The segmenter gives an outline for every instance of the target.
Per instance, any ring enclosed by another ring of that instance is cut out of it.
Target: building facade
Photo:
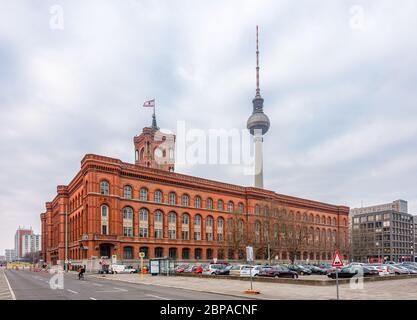
[[[352,209],[350,217],[352,229],[351,234],[352,238],[351,242],[352,250],[351,254],[354,261],[360,261],[365,262],[371,259],[379,258],[388,261],[414,261],[414,231],[413,216],[407,213],[407,202],[403,200],[398,200],[391,203],[363,208],[358,208]]]
[[[13,249],[6,249],[5,251],[6,261],[8,262],[12,262],[16,260],[17,259],[16,255],[16,251]]]
[[[414,236],[414,244],[413,248],[414,252],[414,261],[417,262],[417,215],[415,215],[413,216],[414,232],[413,230]]]
[[[16,259],[19,260],[23,258],[24,256],[23,246],[24,236],[33,234],[33,230],[30,228],[31,229],[27,229],[19,227],[15,234],[15,249]]]
[[[35,253],[41,251],[41,235],[33,234],[27,234],[23,236],[22,241],[22,255],[24,258],[26,254]]]
[[[257,260],[271,258],[286,262],[292,259],[308,261],[330,261],[336,248],[341,249],[346,258],[347,252],[349,208],[283,195],[264,189],[233,185],[172,172],[173,164],[161,166],[148,158],[155,154],[154,150],[147,154],[142,145],[148,145],[149,130],[158,130],[149,126],[142,132],[146,137],[135,137],[134,142],[138,158],[135,164],[125,163],[117,159],[92,154],[88,154],[82,159],[80,170],[68,185],[57,186],[57,194],[53,200],[46,203],[46,211],[41,214],[42,234],[42,259],[52,264],[96,258],[116,256],[120,260],[138,259],[139,252],[145,252],[145,258],[168,257],[180,260],[245,259],[245,246],[253,244]],[[169,151],[172,145],[167,145],[165,155],[172,161]],[[146,162],[142,162],[141,157],[148,157]],[[164,154],[163,149],[158,154]]]

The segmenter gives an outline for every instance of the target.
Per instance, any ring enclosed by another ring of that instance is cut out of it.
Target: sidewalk
[[[170,276],[156,276],[146,275],[134,274],[126,274],[96,275],[95,273],[94,277],[111,280],[115,280],[146,285],[154,285],[206,292],[249,298],[280,300],[332,300],[336,299],[336,287],[315,286],[286,284],[280,283],[267,283],[253,282],[254,289],[259,290],[262,294],[254,295],[247,295],[242,292],[250,287],[250,282],[246,281],[241,281],[209,278],[207,279],[187,277]],[[377,299],[385,300],[406,299],[417,300],[417,278],[411,279],[404,279],[392,281],[387,281],[364,283],[362,289],[351,288],[349,284],[340,285],[340,299],[345,299],[349,300],[354,299],[366,300]]]
[[[9,288],[9,287],[5,274],[4,269],[0,269],[0,300],[14,300],[13,296]]]

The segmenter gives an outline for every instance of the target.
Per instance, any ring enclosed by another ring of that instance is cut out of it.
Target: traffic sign
[[[249,246],[248,247],[247,245],[246,250],[247,261],[251,261],[255,260],[253,258],[253,247]]]
[[[338,250],[336,250],[335,254],[332,261],[332,267],[340,267],[344,265],[340,254]]]
[[[145,252],[139,252],[139,256],[140,258],[144,258],[145,256]]]

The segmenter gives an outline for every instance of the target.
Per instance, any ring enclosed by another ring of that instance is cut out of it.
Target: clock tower
[[[142,133],[134,137],[135,157],[135,165],[138,165],[173,172],[175,167],[175,161],[174,157],[175,147],[175,135],[161,132],[157,126],[155,113],[152,115],[152,126],[143,128]]]

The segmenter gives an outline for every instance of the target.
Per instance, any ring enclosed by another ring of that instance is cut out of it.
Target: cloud
[[[98,153],[133,163],[132,137],[151,121],[150,110],[140,107],[144,100],[156,98],[158,125],[175,131],[177,120],[186,122],[187,127],[203,129],[244,129],[252,108],[251,101],[255,92],[255,25],[260,24],[261,93],[265,99],[265,111],[271,120],[271,128],[264,140],[265,187],[281,193],[352,206],[392,201],[396,198],[408,199],[410,212],[417,212],[416,176],[415,163],[417,110],[415,85],[417,80],[416,3],[410,0],[399,5],[387,0],[376,3],[361,1],[256,1],[213,1],[209,2],[132,0],[119,2],[97,1],[47,1],[36,5],[28,1],[2,2],[0,13],[0,167],[0,211],[5,222],[0,226],[0,251],[13,246],[14,230],[21,224],[31,225],[39,231],[39,215],[44,209],[44,203],[55,195],[56,185],[68,183],[77,171],[84,153]],[[243,175],[241,167],[227,165],[177,166],[180,172],[242,185],[252,185],[252,177]],[[50,7],[58,4],[63,8],[64,30],[50,29]],[[363,27],[352,28],[352,8],[357,4],[363,9]]]

